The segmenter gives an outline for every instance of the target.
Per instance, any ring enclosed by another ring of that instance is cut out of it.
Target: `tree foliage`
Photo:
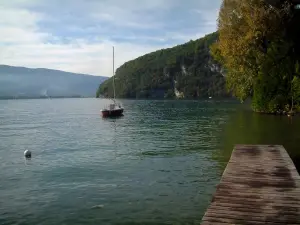
[[[127,62],[117,69],[115,78],[116,96],[120,98],[174,98],[176,93],[181,97],[190,98],[198,98],[210,96],[227,96],[225,85],[225,80],[220,71],[221,67],[211,57],[209,48],[218,38],[218,33],[213,33],[203,38],[170,48],[156,51]],[[99,86],[97,93],[97,97],[102,96],[109,97],[113,97],[112,80],[111,78]]]
[[[298,102],[300,102],[300,80],[299,76],[295,76],[294,75],[292,82],[292,94],[291,92],[293,100],[293,101]],[[299,64],[297,61],[295,71],[297,75],[299,75]]]
[[[299,26],[292,28],[296,23],[295,21],[300,22],[298,13],[293,10],[293,6],[287,2],[275,5],[271,5],[267,2],[263,0],[223,0],[220,11],[218,23],[219,35],[219,40],[211,48],[211,52],[215,59],[225,67],[227,72],[226,77],[227,88],[242,101],[251,96],[254,111],[267,112],[271,113],[283,109],[286,104],[290,104],[291,84],[294,76],[298,76],[295,72],[295,64],[299,56],[297,36],[299,33]]]

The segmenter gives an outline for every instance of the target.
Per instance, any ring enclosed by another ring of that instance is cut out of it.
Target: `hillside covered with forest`
[[[115,80],[116,94],[117,98],[205,98],[209,96],[220,97],[228,96],[225,86],[225,79],[222,73],[221,67],[214,61],[210,55],[210,46],[215,43],[218,37],[218,33],[212,33],[202,38],[171,48],[159,50],[145,55],[125,63],[116,70]],[[97,97],[113,97],[113,92],[112,79],[108,79],[100,85],[97,91]]]

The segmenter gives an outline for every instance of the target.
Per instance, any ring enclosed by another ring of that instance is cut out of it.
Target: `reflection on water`
[[[233,114],[230,117],[224,128],[223,134],[221,136],[221,143],[222,149],[221,153],[226,161],[228,161],[232,151],[234,144],[270,144],[283,145],[293,160],[298,170],[300,169],[300,117],[296,116],[291,118],[286,116],[281,116],[267,115],[254,113],[249,110],[245,110],[242,107]]]

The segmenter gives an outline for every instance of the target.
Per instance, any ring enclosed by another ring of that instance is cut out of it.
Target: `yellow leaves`
[[[237,95],[242,99],[250,93],[253,80],[256,77],[260,67],[262,56],[265,54],[263,45],[266,40],[270,40],[279,33],[282,28],[281,25],[282,14],[280,9],[269,7],[264,0],[223,0],[218,20],[219,34],[219,41],[212,48],[213,56],[225,66],[228,71],[227,78],[228,86],[232,88]]]

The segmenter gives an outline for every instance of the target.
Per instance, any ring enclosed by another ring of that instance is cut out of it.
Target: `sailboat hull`
[[[118,108],[120,109],[114,109],[110,110],[108,109],[101,110],[102,116],[103,117],[118,117],[123,115],[123,113],[124,109],[122,108]]]

